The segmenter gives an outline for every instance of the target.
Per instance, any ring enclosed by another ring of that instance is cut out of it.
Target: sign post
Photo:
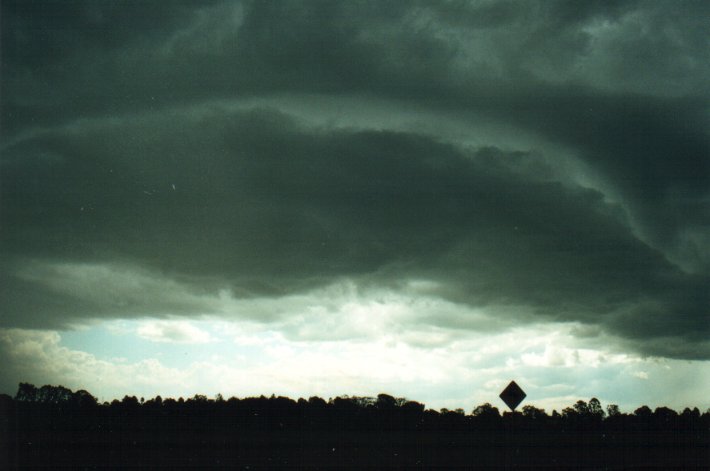
[[[507,406],[514,412],[516,407],[521,403],[526,396],[526,393],[519,387],[515,381],[511,381],[505,389],[501,392],[500,397]]]

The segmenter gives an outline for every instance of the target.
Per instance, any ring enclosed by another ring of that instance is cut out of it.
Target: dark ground
[[[0,469],[204,469],[217,468],[247,470],[395,470],[552,469],[620,470],[625,469],[710,469],[710,414],[688,409],[679,414],[667,408],[640,408],[632,414],[603,413],[595,398],[550,415],[529,405],[517,414],[502,414],[489,404],[477,407],[473,413],[425,410],[424,405],[382,394],[376,398],[336,398],[327,402],[319,398],[295,401],[283,397],[211,400],[199,395],[185,401],[155,398],[144,402],[132,397],[101,405],[84,390],[74,393],[63,388],[25,385],[14,399],[0,394]]]
[[[204,468],[221,467],[232,469],[489,469],[497,468],[622,469],[639,468],[676,469],[701,469],[710,467],[708,441],[684,435],[661,433],[639,433],[610,437],[582,433],[564,434],[493,433],[483,436],[477,433],[417,432],[353,432],[341,433],[253,432],[230,435],[205,433],[195,434],[174,431],[170,433],[133,433],[106,436],[83,432],[25,435],[11,451],[10,468],[83,469],[148,467],[170,469],[192,467]]]

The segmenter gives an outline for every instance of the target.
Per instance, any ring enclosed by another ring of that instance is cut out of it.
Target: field
[[[182,468],[189,467],[221,467],[236,469],[482,469],[517,467],[575,469],[626,469],[630,467],[666,469],[677,468],[701,468],[709,465],[710,451],[707,434],[644,432],[609,435],[598,433],[547,433],[531,434],[527,432],[393,432],[359,431],[308,433],[289,431],[248,431],[234,434],[214,433],[190,433],[174,430],[170,432],[104,433],[70,432],[56,433],[24,433],[11,451],[10,467],[80,468],[84,469],[144,467]]]

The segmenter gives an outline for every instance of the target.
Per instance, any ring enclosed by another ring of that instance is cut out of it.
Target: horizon
[[[0,123],[0,359],[0,393],[13,395],[18,383],[59,384],[107,398],[206,395],[311,397],[389,394],[419,401],[436,410],[501,404],[497,394],[513,379],[528,393],[525,402],[550,411],[593,397],[627,411],[639,406],[710,409],[710,52],[707,47],[708,1],[587,3],[569,1],[373,2],[326,1],[264,2],[222,0],[165,2],[0,1]]]
[[[314,399],[322,400],[327,404],[333,404],[337,399],[351,400],[363,407],[376,405],[383,397],[387,401],[391,401],[399,407],[407,403],[414,403],[422,407],[421,411],[434,411],[442,414],[450,412],[466,415],[477,415],[477,408],[484,406],[490,406],[491,410],[497,410],[500,416],[511,414],[525,414],[526,406],[531,407],[534,411],[550,416],[557,414],[564,415],[567,410],[575,410],[581,405],[586,407],[595,404],[601,408],[599,414],[601,418],[611,417],[609,409],[614,408],[615,414],[628,415],[637,415],[639,410],[645,409],[653,413],[670,409],[680,415],[690,411],[695,411],[702,415],[710,414],[710,408],[704,411],[696,407],[688,407],[681,409],[676,409],[665,406],[650,407],[646,404],[640,405],[632,410],[623,410],[616,404],[604,404],[595,397],[585,400],[578,400],[558,409],[547,410],[534,404],[523,404],[524,399],[514,409],[499,397],[501,404],[487,402],[475,405],[468,412],[464,407],[452,408],[432,408],[414,398],[398,397],[385,392],[370,396],[352,395],[344,394],[333,397],[312,396],[308,397],[292,397],[273,394],[269,395],[229,396],[218,393],[213,397],[198,393],[184,397],[165,396],[160,394],[152,397],[146,397],[126,394],[119,398],[102,399],[95,396],[90,391],[82,390],[74,391],[61,385],[44,385],[40,386],[23,382],[18,384],[18,390],[16,396],[4,395],[16,401],[35,402],[39,399],[30,399],[27,394],[36,394],[47,388],[60,390],[64,388],[66,393],[73,395],[78,393],[87,394],[92,397],[98,405],[110,405],[135,401],[142,405],[154,402],[159,399],[159,403],[173,402],[182,403],[196,400],[216,403],[226,401],[235,400],[239,401],[253,399],[286,399],[295,403],[310,402]]]

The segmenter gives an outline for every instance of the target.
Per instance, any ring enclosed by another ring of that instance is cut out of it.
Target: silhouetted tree
[[[393,396],[386,394],[382,393],[377,396],[377,399],[375,405],[379,410],[390,410],[396,408],[396,400]]]
[[[564,407],[561,412],[561,416],[563,419],[572,420],[578,417],[580,414],[577,407]]]
[[[308,403],[310,407],[316,408],[323,409],[327,406],[327,402],[323,399],[319,397],[313,396],[308,399]]]
[[[16,395],[15,399],[19,401],[30,402],[55,403],[65,402],[72,398],[72,391],[62,386],[55,386],[45,385],[38,389],[34,385],[27,383],[20,383]]]
[[[653,413],[653,419],[655,423],[655,427],[662,429],[673,429],[677,428],[678,424],[678,416],[677,412],[667,407],[657,407]]]
[[[204,404],[208,402],[208,400],[207,396],[199,394],[196,394],[191,398],[187,400],[190,401],[195,402],[200,404]]]
[[[577,415],[582,416],[586,416],[588,415],[590,411],[589,406],[586,402],[582,400],[578,400],[573,406],[573,408]]]
[[[408,399],[404,397],[397,397],[399,398],[395,398],[395,406],[397,407],[401,407],[408,402]]]
[[[38,400],[38,390],[33,384],[25,383],[20,383],[14,400],[29,402],[34,402]]]
[[[125,395],[121,402],[121,406],[125,408],[129,408],[134,409],[139,407],[139,401],[137,397],[135,396],[131,396]]]
[[[536,407],[532,405],[525,405],[522,409],[522,415],[527,418],[535,420],[539,420],[547,417],[545,410]]]
[[[376,401],[375,398],[367,396],[356,396],[350,398],[358,407],[365,408],[375,405]]]
[[[95,406],[99,403],[95,397],[85,390],[78,390],[72,394],[71,399],[72,404],[81,407],[88,407]]]
[[[604,417],[605,413],[600,402],[597,398],[591,398],[587,406],[588,414],[595,418],[600,419]]]
[[[485,419],[496,418],[500,418],[500,413],[498,409],[489,403],[485,403],[478,406],[473,410],[472,414],[477,417]]]
[[[699,409],[695,406],[691,411],[691,409],[687,407],[682,411],[681,416],[682,418],[699,419],[701,415]]]
[[[406,402],[401,406],[403,410],[409,413],[419,413],[419,414],[423,412],[425,408],[425,405],[421,403],[414,401],[409,401],[409,400]]]

